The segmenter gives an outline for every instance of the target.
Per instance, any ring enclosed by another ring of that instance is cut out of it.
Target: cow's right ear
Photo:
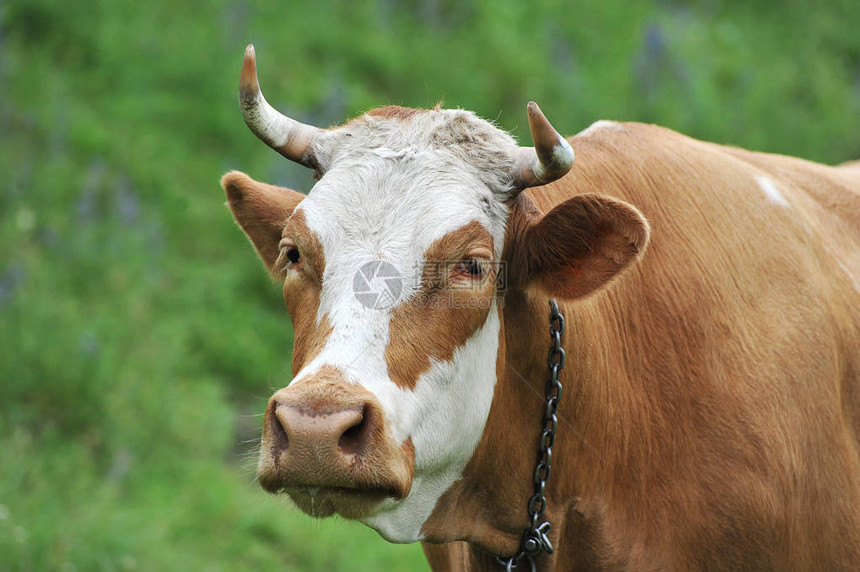
[[[221,185],[227,194],[227,203],[231,210],[236,221],[251,241],[261,259],[271,274],[277,278],[283,278],[283,273],[274,268],[278,256],[281,234],[289,218],[300,202],[304,199],[305,195],[289,189],[255,181],[242,172],[232,171],[221,177]]]

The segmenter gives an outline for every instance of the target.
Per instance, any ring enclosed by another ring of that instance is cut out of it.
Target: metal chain
[[[542,550],[551,555],[554,549],[549,539],[551,524],[547,521],[542,519],[547,505],[546,492],[546,484],[550,477],[551,470],[552,450],[558,425],[557,410],[562,394],[562,386],[558,378],[559,374],[565,363],[565,353],[561,346],[561,337],[565,329],[565,321],[554,298],[549,301],[550,306],[549,329],[551,344],[547,360],[551,375],[546,385],[545,394],[546,400],[541,434],[539,440],[538,460],[533,474],[534,492],[528,502],[529,526],[524,530],[519,551],[508,559],[497,557],[497,561],[509,572],[516,568],[526,559],[532,572],[536,572],[535,558]]]

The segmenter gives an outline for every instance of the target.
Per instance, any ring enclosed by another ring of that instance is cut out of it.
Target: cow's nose
[[[317,516],[325,516],[337,512],[349,518],[372,514],[387,497],[399,500],[407,496],[411,488],[414,465],[414,451],[410,439],[400,442],[396,441],[386,423],[386,417],[376,396],[358,385],[342,381],[339,372],[324,371],[315,378],[309,378],[279,390],[268,401],[264,420],[263,435],[257,469],[258,481],[263,488],[273,493],[286,492],[304,512]]]
[[[322,413],[282,403],[275,403],[274,416],[269,420],[273,436],[273,454],[280,455],[288,451],[292,457],[314,456],[319,461],[335,464],[351,461],[347,457],[359,455],[365,450],[368,437],[372,430],[373,420],[369,405],[361,405],[341,410]]]

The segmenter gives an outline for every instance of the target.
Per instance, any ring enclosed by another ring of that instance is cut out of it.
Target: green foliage
[[[213,0],[208,3],[16,0],[0,6],[0,308],[0,570],[362,570],[411,570],[425,568],[420,548],[390,546],[367,529],[350,523],[313,521],[257,489],[241,441],[258,439],[260,414],[272,390],[287,384],[292,336],[277,286],[270,283],[228,212],[216,180],[229,168],[241,168],[258,178],[307,190],[310,175],[259,144],[243,125],[235,100],[238,72],[245,43],[256,43],[263,88],[274,105],[302,120],[325,126],[381,104],[462,106],[496,120],[528,143],[524,108],[529,99],[537,100],[559,130],[572,134],[599,118],[654,121],[702,138],[834,163],[860,157],[860,4],[854,0],[817,2],[672,2],[456,0],[257,2]]]

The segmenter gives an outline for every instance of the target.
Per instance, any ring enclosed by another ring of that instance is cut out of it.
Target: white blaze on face
[[[446,153],[408,149],[399,152],[381,148],[341,158],[325,175],[300,205],[308,227],[322,242],[326,262],[317,321],[326,316],[332,330],[321,352],[296,375],[294,382],[313,375],[325,364],[341,369],[350,382],[359,384],[374,394],[383,409],[387,431],[399,444],[411,438],[416,463],[411,493],[402,501],[387,500],[378,513],[362,520],[392,542],[419,541],[419,532],[441,495],[458,479],[482,436],[495,386],[500,320],[494,300],[483,324],[446,361],[432,360],[429,369],[420,375],[413,390],[400,387],[390,379],[386,358],[393,309],[420,291],[425,252],[435,241],[477,220],[493,237],[496,261],[501,257],[507,209],[476,176]],[[370,261],[382,260],[396,268],[401,275],[400,300],[392,306],[370,308],[354,292],[356,273]]]

